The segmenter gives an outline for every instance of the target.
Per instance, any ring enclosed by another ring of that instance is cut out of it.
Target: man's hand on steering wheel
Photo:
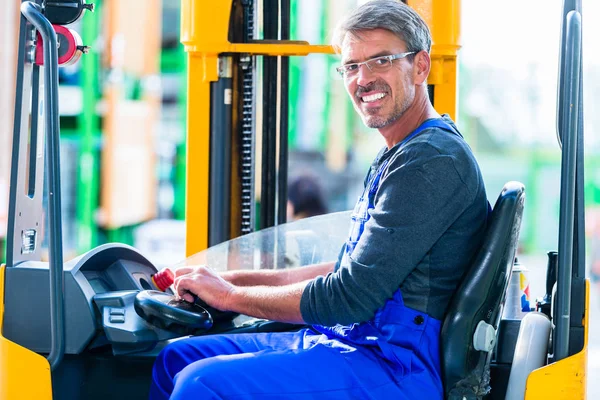
[[[204,266],[197,266],[193,267],[184,267],[180,268],[175,271],[176,277],[173,285],[176,296],[190,302],[194,302],[194,294],[207,304],[212,307],[222,311],[230,311],[229,305],[232,294],[235,290],[235,286],[228,282],[208,267]]]
[[[176,279],[177,278],[181,276],[189,274],[196,271],[196,270],[207,266],[203,265],[195,265],[193,266],[184,266],[173,269],[173,271]]]

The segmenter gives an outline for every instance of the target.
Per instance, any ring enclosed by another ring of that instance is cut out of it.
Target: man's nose
[[[367,86],[375,80],[375,75],[368,66],[367,64],[363,64],[359,66],[357,73],[357,84],[361,86]]]

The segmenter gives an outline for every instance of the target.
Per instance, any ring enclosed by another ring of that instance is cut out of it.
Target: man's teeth
[[[362,101],[365,102],[372,102],[378,100],[382,98],[387,94],[384,93],[378,93],[374,94],[362,97]]]

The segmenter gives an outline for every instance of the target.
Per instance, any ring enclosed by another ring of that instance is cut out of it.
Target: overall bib
[[[347,326],[337,325],[332,327],[316,326],[296,332],[200,336],[172,343],[163,350],[155,363],[150,398],[155,399],[367,399],[443,399],[443,391],[440,368],[440,353],[439,340],[441,321],[405,306],[401,291],[397,290],[369,321]],[[381,177],[387,165],[387,159],[376,169],[371,169],[364,191],[353,211],[350,233],[340,266],[344,266],[359,240],[372,208]],[[440,119],[432,119],[425,122],[404,139],[404,143],[425,129],[435,126],[461,136],[452,126]]]

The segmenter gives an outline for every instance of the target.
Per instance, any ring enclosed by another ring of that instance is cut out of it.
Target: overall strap
[[[429,128],[436,127],[448,131],[457,135],[458,136],[463,137],[453,126],[446,122],[441,118],[435,118],[433,119],[429,119],[424,122],[401,142],[405,142],[409,140],[424,130]]]

